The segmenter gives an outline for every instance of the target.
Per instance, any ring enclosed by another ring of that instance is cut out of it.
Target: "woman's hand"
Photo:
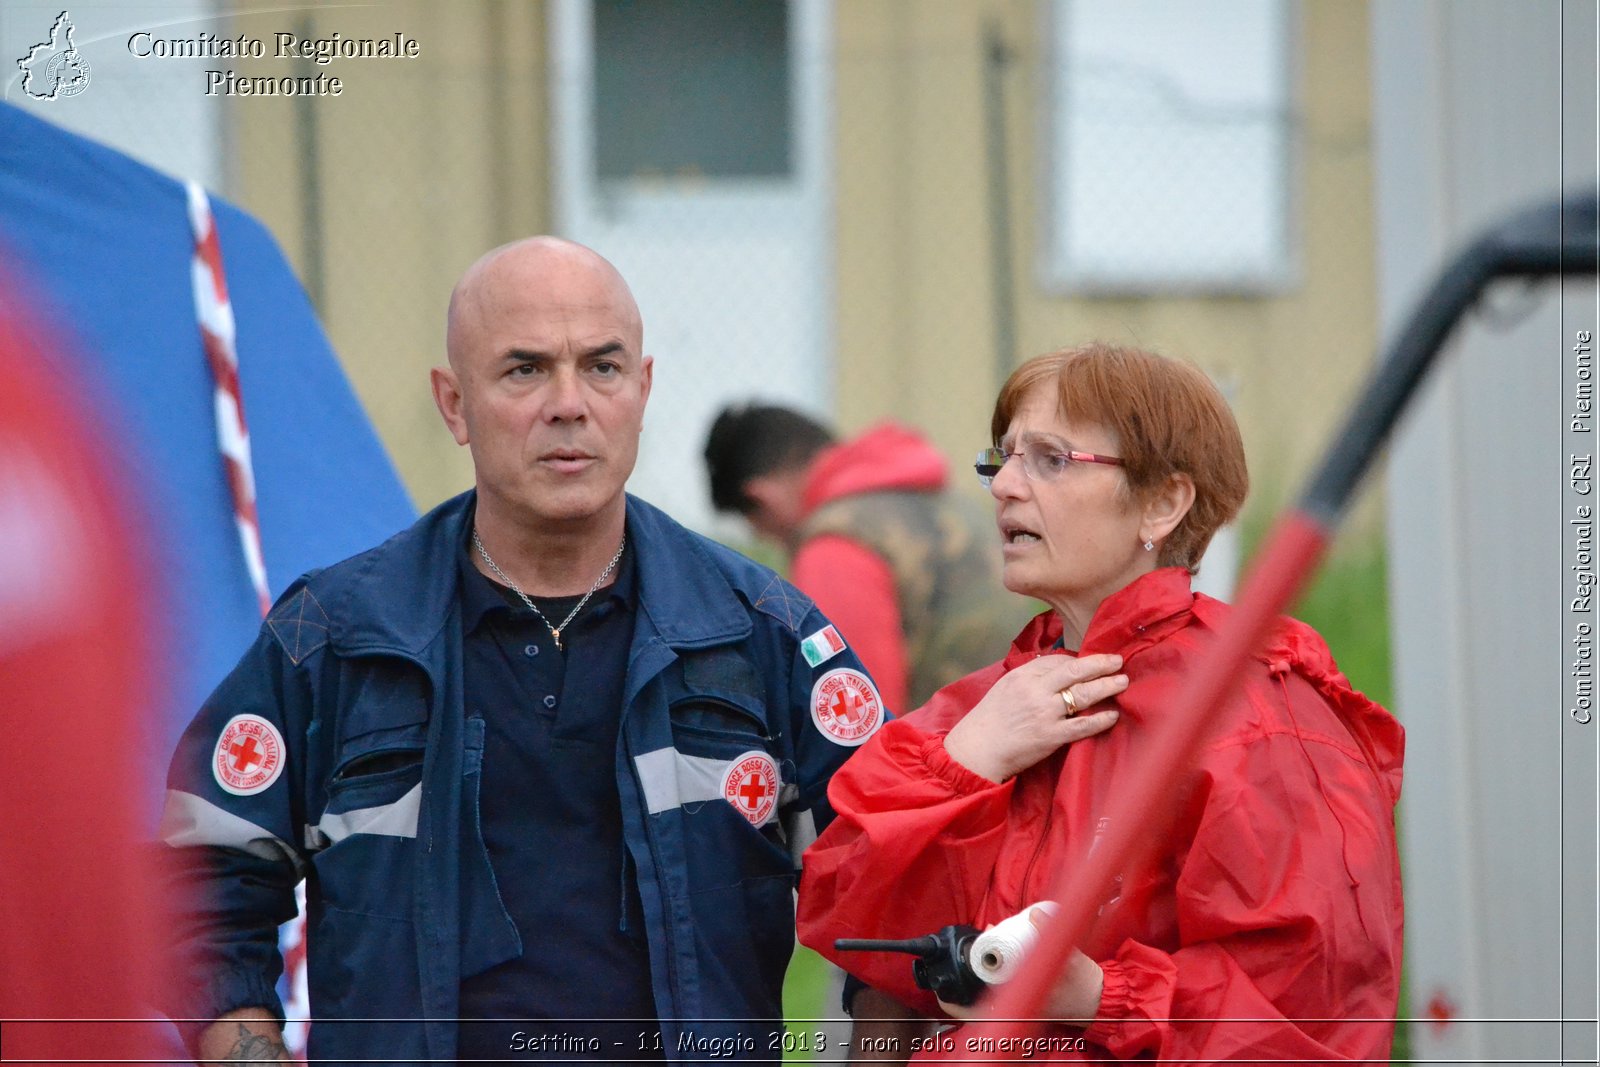
[[[1043,1014],[1047,1017],[1069,1025],[1088,1026],[1097,1016],[1103,992],[1104,978],[1101,967],[1081,951],[1073,949],[1066,962],[1054,990],[1046,1000]],[[1041,932],[1050,919],[1050,911],[1036,907],[1029,911],[1029,922]]]
[[[1127,689],[1128,676],[1114,673],[1122,666],[1121,656],[1101,654],[1080,658],[1063,655],[1043,656],[1006,673],[944,739],[947,753],[961,765],[994,782],[1004,782],[1065,745],[1110,729],[1119,716],[1115,709],[1089,714],[1090,707]],[[1070,705],[1062,692],[1070,692]]]
[[[1074,949],[1055,988],[1045,1002],[1039,1018],[1066,1025],[1086,1027],[1093,1022],[1098,1012],[1103,990],[1103,972],[1099,965],[1079,950]],[[978,1017],[979,1005],[957,1005],[938,1000],[939,1007],[950,1017],[965,1022]],[[995,996],[991,989],[982,994],[982,999]]]

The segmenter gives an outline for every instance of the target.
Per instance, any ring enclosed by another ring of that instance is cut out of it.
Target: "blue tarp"
[[[63,378],[81,387],[122,449],[121,466],[147,522],[168,596],[164,608],[166,702],[149,758],[151,805],[159,798],[167,753],[198,705],[238,658],[260,627],[259,606],[244,561],[216,435],[212,379],[202,347],[191,286],[192,239],[183,184],[121,154],[0,103],[0,247],[12,274],[31,288],[32,319],[60,339]],[[345,377],[300,284],[268,231],[251,216],[212,195],[227,283],[237,324],[236,348],[251,444],[265,565],[274,598],[299,575],[376,544],[411,521],[415,510]]]

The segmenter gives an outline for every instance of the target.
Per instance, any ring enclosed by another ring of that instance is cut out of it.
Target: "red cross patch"
[[[265,790],[275,782],[283,769],[284,759],[284,745],[281,735],[273,724],[261,717],[253,715],[239,715],[229,721],[221,733],[213,757],[213,771],[215,779],[221,788],[234,795],[251,795]]]
[[[884,718],[881,697],[870,679],[858,671],[846,667],[828,672],[815,683],[811,697],[813,722],[823,734],[838,744],[853,747],[864,743],[881,724]]]
[[[1457,1016],[1458,1010],[1448,993],[1441,989],[1436,991],[1426,1006],[1425,1015],[1430,1021],[1430,1028],[1435,1036],[1443,1034]]]
[[[758,827],[766,823],[775,809],[779,790],[779,777],[776,765],[767,753],[757,750],[752,750],[741,755],[733,761],[723,778],[722,791],[725,798],[751,824]]]

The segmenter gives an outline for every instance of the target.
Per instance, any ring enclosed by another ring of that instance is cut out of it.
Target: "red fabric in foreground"
[[[136,794],[134,767],[159,755],[146,749],[145,713],[151,706],[152,593],[132,523],[107,472],[107,445],[85,415],[87,405],[47,369],[42,340],[18,319],[18,288],[0,279],[0,474],[0,662],[5,758],[0,773],[0,809],[6,813],[6,831],[0,842],[0,1026],[5,1058],[111,1060],[159,1055],[166,1023],[82,1021],[152,1018],[153,983],[158,980],[156,910],[139,843],[150,831],[148,808]]]

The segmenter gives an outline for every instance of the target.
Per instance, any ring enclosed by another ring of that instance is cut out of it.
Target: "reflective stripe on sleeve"
[[[784,828],[787,846],[793,861],[794,869],[798,872],[802,865],[802,852],[817,839],[817,832],[813,813],[808,809],[800,809],[784,818]]]
[[[722,798],[722,781],[733,761],[689,756],[669,747],[636,756],[635,763],[649,814],[653,815],[691,803],[701,803]]]
[[[192,793],[168,789],[158,831],[161,840],[172,847],[208,846],[237,849],[266,860],[291,862],[299,876],[304,874],[304,864],[298,853],[285,842],[263,828]]]
[[[355,834],[364,834],[405,838],[416,838],[422,785],[419,783],[393,803],[337,813],[325,813],[315,827],[307,827],[307,847],[324,847],[341,841]]]

